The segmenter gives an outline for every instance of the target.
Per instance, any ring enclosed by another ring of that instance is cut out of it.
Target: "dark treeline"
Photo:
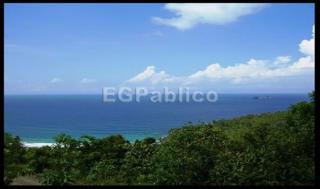
[[[80,184],[99,185],[107,184],[134,185],[144,184],[149,185],[163,184],[170,185],[241,185],[310,185],[314,184],[314,121],[315,117],[314,104],[314,93],[311,93],[311,102],[301,102],[290,107],[288,111],[245,116],[229,120],[222,120],[194,125],[190,124],[178,129],[172,129],[167,136],[158,143],[152,137],[130,143],[120,135],[106,137],[100,139],[85,135],[78,140],[64,134],[55,137],[56,145],[37,148],[24,148],[19,138],[6,133],[4,139],[4,180],[8,185],[17,175],[36,175],[42,184],[55,185]]]

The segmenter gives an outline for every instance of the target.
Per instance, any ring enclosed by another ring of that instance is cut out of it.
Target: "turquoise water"
[[[286,110],[290,105],[300,101],[308,100],[308,94],[268,94],[269,98],[254,99],[255,96],[264,96],[266,95],[242,94],[220,94],[217,102],[212,103],[208,102],[196,103],[197,102],[185,103],[174,102],[168,103],[152,103],[148,101],[127,103],[115,102],[117,103],[102,103],[102,95],[6,95],[4,101],[4,125],[5,131],[20,136],[23,141],[28,142],[54,142],[52,137],[60,133],[65,133],[77,138],[83,135],[92,135],[98,137],[102,137],[114,134],[121,134],[131,141],[149,136],[158,138],[167,134],[170,129],[180,127],[189,122],[197,123],[203,121],[211,121],[217,119],[226,119],[249,114],[256,114],[266,112],[272,112]]]

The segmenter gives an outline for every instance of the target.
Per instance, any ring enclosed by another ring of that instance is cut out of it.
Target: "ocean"
[[[114,103],[103,103],[102,99],[102,95],[5,95],[4,100],[4,130],[14,135],[18,135],[22,141],[30,145],[34,145],[54,142],[53,137],[61,133],[65,133],[77,138],[83,135],[92,135],[98,137],[103,137],[116,134],[120,134],[130,141],[147,137],[152,137],[159,138],[168,134],[169,129],[180,127],[189,122],[195,123],[204,122],[221,119],[227,119],[241,116],[249,114],[258,114],[266,112],[273,112],[286,110],[292,104],[309,99],[307,94],[220,94],[217,102],[204,102],[200,103],[194,102],[169,102],[153,103],[146,100],[139,103],[135,102],[125,103],[118,102]],[[256,96],[261,97],[269,96],[269,98],[256,98]]]

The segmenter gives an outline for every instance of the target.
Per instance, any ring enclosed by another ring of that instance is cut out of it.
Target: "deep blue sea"
[[[292,104],[302,101],[308,101],[308,94],[268,94],[269,98],[254,99],[255,96],[267,96],[260,94],[220,94],[217,102],[212,103],[208,102],[196,103],[197,102],[185,103],[174,102],[162,103],[153,103],[148,101],[125,103],[118,102],[114,103],[103,103],[101,95],[5,95],[4,104],[4,125],[5,131],[19,136],[24,142],[47,143],[53,142],[52,137],[60,133],[65,133],[77,138],[83,135],[92,135],[97,137],[101,137],[116,134],[121,134],[131,141],[149,136],[158,138],[167,134],[170,129],[180,127],[189,122],[197,123],[198,122],[232,118],[248,114],[257,114],[267,112],[272,112],[285,110]]]

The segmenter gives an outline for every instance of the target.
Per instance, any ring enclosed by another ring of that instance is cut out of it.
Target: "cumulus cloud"
[[[61,79],[56,77],[52,79],[51,78],[50,83],[58,83],[64,81]]]
[[[313,24],[312,34],[312,38],[308,40],[304,40],[299,44],[299,48],[300,52],[304,54],[305,56],[300,58],[299,60],[292,65],[292,67],[299,69],[303,69],[314,68],[315,64],[314,55],[315,57],[315,28]]]
[[[300,51],[304,56],[295,61],[291,60],[290,56],[279,56],[270,61],[271,60],[260,60],[252,58],[248,62],[227,66],[223,66],[218,63],[208,65],[205,69],[197,71],[196,72],[186,76],[175,76],[167,74],[165,71],[156,72],[155,66],[149,66],[142,72],[127,81],[131,83],[135,83],[148,82],[152,84],[167,83],[174,82],[183,85],[187,85],[194,84],[200,81],[218,81],[229,82],[233,84],[237,84],[249,82],[260,82],[281,77],[296,76],[307,74],[312,74],[314,71],[314,28],[312,38],[309,40],[304,40],[299,44]]]
[[[313,25],[312,34],[312,38],[309,40],[304,40],[299,44],[300,52],[301,52],[306,55],[310,56],[314,56],[315,50],[315,29]]]
[[[83,84],[95,83],[97,81],[95,79],[87,78],[83,78],[81,81],[82,85]]]
[[[218,63],[209,65],[208,67],[203,70],[198,71],[195,73],[188,76],[188,80],[189,82],[193,82],[197,81],[201,79],[222,79],[220,78],[229,79],[234,83],[239,83],[242,81],[248,80],[248,79],[260,77],[270,75],[269,71],[270,71],[266,65],[266,62],[263,60],[250,59],[247,63],[231,66],[223,67],[219,64]]]
[[[177,80],[178,78],[174,76],[172,76],[163,71],[156,72],[156,67],[154,66],[148,66],[144,71],[138,74],[127,81],[127,83],[138,83],[144,81],[150,82],[151,84],[168,83],[172,82]]]
[[[194,82],[195,80],[204,79],[202,78],[215,79],[223,78],[230,79],[234,83],[239,83],[244,82],[248,80],[254,80],[259,81],[259,79],[265,79],[279,77],[301,75],[313,71],[314,65],[314,25],[313,30],[312,39],[308,40],[304,40],[300,43],[299,47],[300,47],[299,51],[305,55],[297,60],[299,61],[289,63],[292,59],[288,56],[277,56],[273,62],[262,60],[251,59],[247,63],[224,67],[219,64],[213,64],[209,65],[206,69],[199,71],[189,76],[188,79],[189,82]]]
[[[282,65],[290,62],[291,61],[291,57],[289,56],[279,56],[275,58],[274,64],[278,65]]]
[[[176,28],[180,30],[185,30],[190,29],[195,26],[199,24],[214,24],[218,25],[225,24],[233,22],[237,20],[241,17],[247,15],[252,14],[258,11],[267,5],[255,3],[253,4],[246,3],[242,4],[234,3],[176,3],[167,3],[164,8],[169,11],[173,12],[177,16],[175,17],[169,18],[153,17],[152,20],[159,24],[171,26]]]

